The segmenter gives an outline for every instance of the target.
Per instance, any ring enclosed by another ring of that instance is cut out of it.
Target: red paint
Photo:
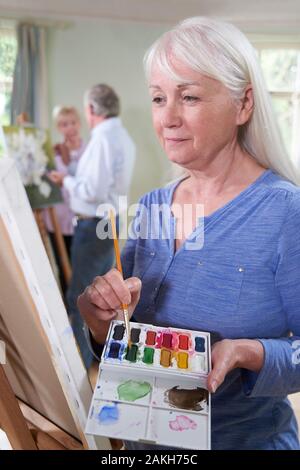
[[[163,347],[167,348],[172,349],[172,334],[166,333],[165,333],[163,335],[162,347]]]
[[[156,332],[152,331],[147,331],[146,338],[146,344],[149,345],[155,345],[156,337]]]
[[[179,335],[179,349],[186,350],[188,350],[189,343],[189,339],[188,336],[184,335]]]

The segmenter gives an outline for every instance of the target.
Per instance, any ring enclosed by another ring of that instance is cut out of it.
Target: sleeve
[[[86,323],[84,323],[84,327],[83,328],[88,347],[95,358],[96,360],[100,362],[103,349],[104,345],[96,343]]]
[[[248,397],[279,396],[283,396],[300,391],[300,190],[292,195],[287,215],[284,222],[278,246],[279,250],[277,267],[275,275],[275,281],[286,317],[287,337],[272,339],[258,339],[264,347],[265,358],[263,367],[259,373],[242,370],[242,378],[244,391]]]
[[[89,151],[88,160],[83,169],[75,176],[65,176],[63,185],[68,191],[71,197],[75,197],[85,202],[92,203],[99,203],[107,202],[110,184],[112,175],[111,175],[107,164],[108,160],[107,155],[108,147],[106,144],[105,139],[98,139],[91,142],[86,151]]]

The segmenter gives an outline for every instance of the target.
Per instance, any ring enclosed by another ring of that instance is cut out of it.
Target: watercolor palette
[[[131,323],[131,336],[132,346],[128,352],[126,333],[123,322],[113,321],[110,327],[101,360],[98,377],[86,427],[86,433],[165,446],[192,449],[210,449],[210,396],[206,388],[207,375],[210,370],[210,333],[159,327],[143,324]]]

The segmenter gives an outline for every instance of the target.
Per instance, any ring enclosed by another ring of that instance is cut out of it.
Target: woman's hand
[[[48,179],[54,183],[55,184],[61,186],[66,175],[60,172],[53,170],[47,174]]]
[[[64,164],[67,166],[69,165],[70,161],[70,150],[67,144],[68,143],[59,143],[54,146],[55,153],[61,156],[62,159]]]
[[[133,277],[124,280],[118,270],[112,269],[103,276],[96,277],[91,285],[87,287],[83,293],[78,298],[77,305],[84,320],[88,326],[96,342],[104,344],[110,323],[114,319],[124,320],[123,313],[121,306],[122,303],[128,305],[129,316],[131,317],[134,310],[139,300],[142,285],[139,278]]]
[[[223,382],[227,374],[232,370],[236,368],[244,368],[256,372],[260,371],[264,362],[264,349],[262,345],[259,341],[255,340],[242,339],[232,340],[225,339],[214,344],[212,351],[212,369],[208,377],[207,383],[209,392],[214,393]]]

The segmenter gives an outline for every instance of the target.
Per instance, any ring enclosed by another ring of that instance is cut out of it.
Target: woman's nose
[[[175,127],[179,127],[181,124],[182,119],[181,116],[180,111],[177,105],[175,104],[167,104],[163,109],[162,111],[161,122],[163,126],[168,128]]]

